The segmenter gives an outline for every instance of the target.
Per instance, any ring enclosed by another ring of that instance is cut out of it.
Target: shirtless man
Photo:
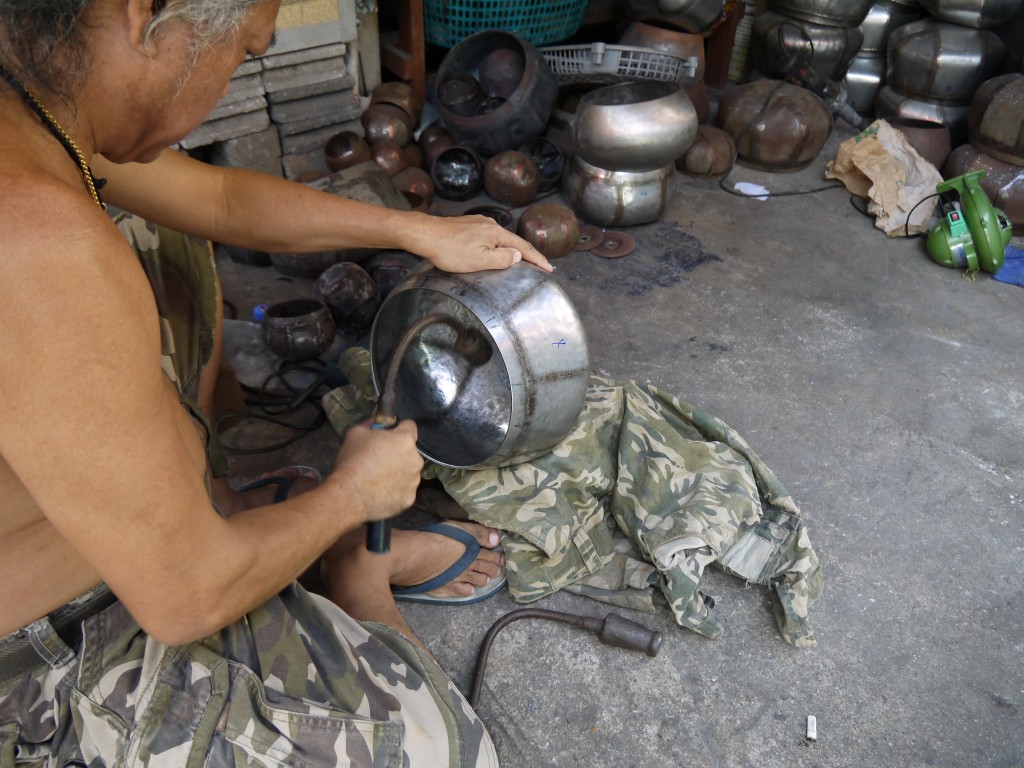
[[[161,366],[161,328],[153,293],[137,257],[98,203],[100,197],[147,220],[198,237],[276,253],[380,246],[410,250],[449,272],[506,267],[522,259],[551,268],[530,245],[484,217],[441,218],[365,205],[265,175],[208,166],[166,149],[196,128],[225,92],[239,63],[270,48],[280,0],[3,0],[0,8],[0,256],[0,585],[0,767],[16,758],[45,766],[74,757],[98,765],[286,764],[289,753],[323,764],[493,764],[493,747],[473,713],[414,638],[394,604],[389,585],[419,584],[443,571],[462,554],[462,545],[434,534],[395,531],[390,556],[371,555],[359,544],[363,523],[392,517],[413,503],[421,466],[413,422],[382,432],[361,425],[349,431],[330,472],[317,487],[272,506],[231,499],[223,482],[209,481],[203,434]],[[447,592],[465,595],[497,571],[496,531],[463,523],[483,547],[478,558]],[[301,591],[293,582],[335,542],[328,559],[337,606]],[[195,398],[201,408],[210,406],[212,382],[204,375]],[[267,703],[288,714],[266,716]],[[89,176],[108,181],[94,192]]]

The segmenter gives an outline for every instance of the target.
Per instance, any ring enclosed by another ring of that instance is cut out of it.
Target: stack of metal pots
[[[697,134],[698,116],[691,100],[679,82],[642,80],[614,84],[588,91],[579,101],[573,121],[573,155],[563,176],[562,190],[567,201],[582,219],[599,226],[633,226],[659,219],[667,204],[676,160],[687,150]]]
[[[1015,235],[1024,235],[1024,133],[1021,129],[1021,121],[1024,114],[1024,71],[996,77],[984,83],[975,93],[971,102],[968,121],[969,142],[955,149],[945,164],[944,173],[946,179],[979,170],[986,171],[979,184],[995,206],[1003,210],[1013,224]]]
[[[770,0],[767,11],[758,14],[753,23],[750,44],[750,57],[754,77],[785,79],[792,75],[798,66],[810,66],[819,76],[838,82],[843,80],[853,59],[861,48],[864,38],[860,25],[870,11],[873,0]]]
[[[949,128],[953,147],[966,141],[972,97],[981,84],[1002,72],[1008,56],[1007,46],[990,28],[1007,20],[1022,6],[1022,0],[920,0],[930,16],[894,29],[887,39],[886,83],[879,90],[875,104],[876,116],[890,121],[899,118],[941,123]]]
[[[726,0],[623,0],[624,9],[631,19],[649,21],[659,21],[690,32],[703,35],[711,32],[723,17],[727,5]]]
[[[873,116],[875,99],[885,81],[887,38],[894,30],[922,17],[925,13],[918,0],[876,0],[859,26],[863,36],[863,44],[850,64],[845,79],[848,101],[857,112],[867,117]]]

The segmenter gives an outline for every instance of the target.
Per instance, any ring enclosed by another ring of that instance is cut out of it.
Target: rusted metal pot
[[[363,137],[351,131],[342,131],[329,138],[324,147],[325,162],[332,172],[336,172],[360,163],[368,161],[372,158],[370,147]]]
[[[969,139],[971,144],[980,151],[1006,162],[1024,166],[1024,73],[1012,73],[991,79],[982,84],[972,99],[968,122]]]
[[[1022,0],[920,0],[921,5],[933,16],[942,21],[974,28],[991,28],[1011,19],[1022,6]]]
[[[780,13],[766,12],[756,16],[751,27],[750,58],[753,67],[761,74],[769,78],[787,78],[796,61],[807,61],[821,76],[838,81],[844,77],[863,42],[863,33],[858,26],[831,26],[806,20],[793,18]]]
[[[300,361],[315,358],[327,350],[335,336],[335,327],[328,307],[321,301],[314,299],[294,299],[270,305],[267,309],[261,322],[263,340],[274,353],[288,361]]]
[[[535,199],[540,185],[540,173],[537,166],[529,156],[517,150],[507,150],[488,159],[484,171],[484,188],[487,194],[499,202],[515,207],[526,206]]]
[[[521,213],[515,232],[530,243],[549,259],[562,257],[570,252],[579,238],[580,229],[578,220],[573,210],[563,204],[542,202],[531,205]]]
[[[719,176],[729,171],[733,166],[736,159],[736,148],[732,137],[722,129],[707,125],[701,125],[694,141],[682,156],[676,160],[675,165],[679,171],[696,176]]]
[[[753,168],[775,172],[792,172],[806,167],[819,153],[830,135],[833,123],[832,112],[820,99],[808,90],[791,84],[773,80],[761,80],[731,89],[720,97],[716,124],[730,134],[736,144],[738,162]]]
[[[839,27],[859,26],[869,12],[874,0],[770,0],[769,4],[772,10],[800,19],[823,25]]]
[[[437,195],[446,199],[459,201],[468,199],[479,193],[483,187],[484,165],[478,154],[469,147],[454,145],[443,150],[436,158],[431,169],[431,174]]]
[[[638,172],[661,168],[682,154],[696,136],[698,121],[697,113],[688,95],[677,82],[635,81],[608,86],[590,91],[581,98],[574,119],[573,140],[575,153],[587,162],[600,168]]]
[[[662,216],[669,197],[671,180],[675,171],[674,160],[661,168],[649,171],[616,171],[601,168],[588,163],[578,155],[573,155],[563,176],[562,189],[565,198],[580,218],[587,222],[601,226],[630,226],[653,222]]]
[[[516,89],[496,108],[483,114],[460,114],[450,108],[442,98],[438,99],[438,112],[441,120],[457,144],[467,146],[487,157],[518,146],[542,133],[555,103],[558,90],[557,82],[548,64],[536,48],[519,36],[508,32],[489,30],[470,35],[450,50],[439,65],[437,77],[439,95],[452,78],[463,77],[477,69],[482,61],[495,50],[506,49],[521,53],[524,63],[523,74]]]
[[[962,104],[969,103],[975,91],[982,83],[1001,72],[1007,57],[1006,45],[993,32],[965,27],[927,18],[897,28],[888,38],[886,83],[909,97],[928,101]]]
[[[978,170],[985,170],[985,176],[980,179],[979,184],[994,206],[1001,208],[1013,224],[1014,236],[1024,236],[1024,167],[1003,161],[980,151],[970,144],[964,144],[953,151],[947,160],[944,170],[944,177],[948,179]]]

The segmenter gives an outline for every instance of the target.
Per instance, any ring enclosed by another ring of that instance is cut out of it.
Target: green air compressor
[[[1005,261],[1005,249],[1012,237],[1012,224],[1002,210],[994,207],[978,182],[985,174],[985,170],[978,170],[945,181],[935,186],[940,198],[943,219],[931,229],[927,239],[927,249],[931,258],[940,265],[975,272],[981,269],[990,273],[996,273]]]

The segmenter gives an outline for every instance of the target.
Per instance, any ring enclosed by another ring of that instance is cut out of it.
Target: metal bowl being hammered
[[[412,271],[391,291],[374,321],[370,343],[372,370],[378,390],[384,385],[392,353],[409,326],[434,313],[480,333],[492,347],[486,361],[475,365],[456,351],[457,332],[447,322],[428,325],[412,340],[398,373],[395,394],[398,418],[415,420],[419,431],[418,448],[425,458],[442,465],[460,468],[509,466],[536,458],[550,451],[570,432],[582,409],[589,375],[589,353],[580,316],[559,284],[549,274],[525,262],[508,269],[459,274],[444,273],[426,262]]]

